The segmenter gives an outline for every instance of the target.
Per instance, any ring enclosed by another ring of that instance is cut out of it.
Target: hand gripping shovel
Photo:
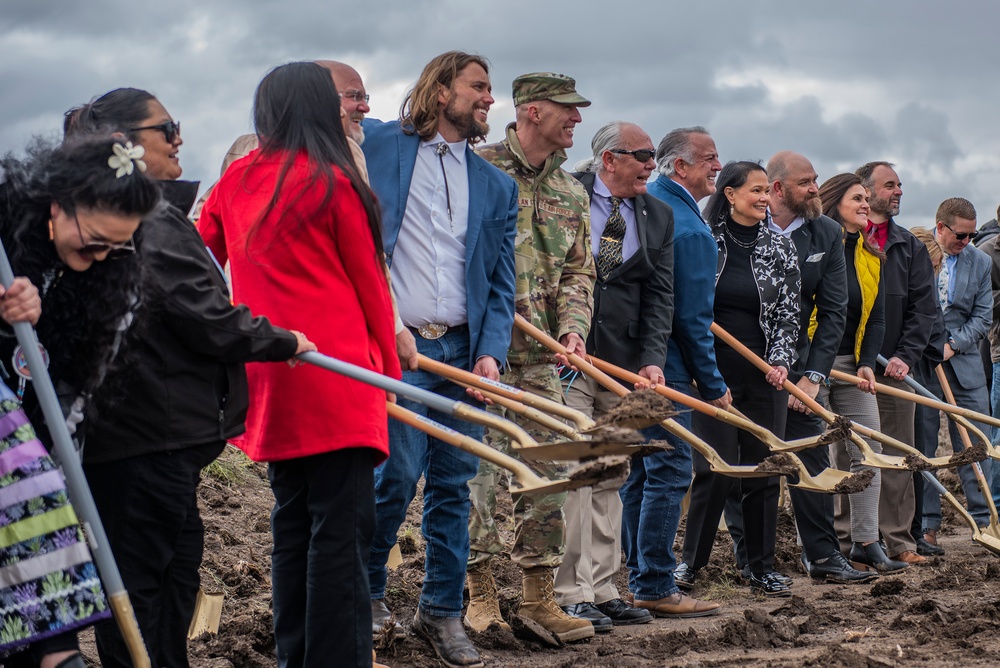
[[[546,445],[537,445],[525,431],[513,423],[462,402],[442,396],[375,372],[316,352],[307,352],[296,356],[301,360],[379,388],[417,402],[442,413],[470,422],[499,430],[508,435],[515,441],[523,444],[523,449],[518,451],[520,455],[531,449],[542,453],[538,458],[548,461],[559,459],[579,459],[578,454],[591,459],[608,454],[607,452],[581,452],[581,448],[577,447],[572,457],[560,456],[561,452],[557,448]],[[563,446],[560,442],[552,446]]]
[[[506,402],[502,404],[534,420],[543,427],[575,440],[553,443],[539,444],[520,428],[510,422],[491,415],[500,425],[499,430],[510,437],[517,453],[522,458],[539,461],[582,460],[611,455],[646,455],[666,449],[668,444],[647,444],[638,432],[633,429],[610,425],[594,431],[595,423],[581,412],[561,404],[505,384],[482,377],[420,355],[417,360],[420,368],[448,379],[460,385],[484,392],[484,396],[497,397]],[[549,426],[558,421],[546,416],[546,412],[571,421],[579,427],[575,430],[562,423],[556,428]],[[584,430],[592,431],[589,440],[580,434]]]
[[[52,382],[39,350],[39,342],[30,324],[26,322],[14,323],[13,328],[32,374],[32,383],[52,439],[55,452],[60,461],[72,503],[84,526],[93,560],[102,581],[112,613],[127,645],[132,662],[136,668],[149,668],[151,664],[132,607],[110,548],[108,539],[97,510],[77,453],[74,447]],[[5,288],[9,288],[15,278],[4,247],[0,241],[0,278]]]
[[[799,475],[799,482],[793,485],[812,491],[840,493],[865,489],[872,475],[852,474],[828,469],[816,477],[810,476],[801,461],[789,454],[773,455],[757,466],[736,466],[726,463],[710,445],[670,418],[660,423],[668,432],[687,442],[705,458],[714,472],[733,477],[743,478],[754,477],[770,477],[776,475]],[[519,316],[515,316],[515,326],[553,351],[565,355],[577,366],[607,389],[620,396],[626,396],[630,391],[591,363],[576,355],[569,355],[564,346]],[[646,382],[640,377],[603,362],[621,372],[621,378],[627,382]],[[657,386],[656,391],[672,399],[678,393],[663,386]],[[716,411],[715,407],[704,404],[708,411]]]
[[[875,383],[875,391],[903,399],[947,413],[949,418],[966,429],[979,441],[979,445],[974,446],[967,452],[957,453],[951,457],[959,457],[968,461],[981,460],[980,454],[984,451],[993,459],[1000,459],[1000,450],[993,446],[983,432],[972,423],[969,419],[980,420],[985,415],[941,401],[909,375],[903,381],[917,393],[909,392],[891,386]],[[831,378],[857,385],[862,381],[856,376],[838,371],[831,371]],[[880,355],[879,362],[885,364],[885,359]]]
[[[788,392],[798,399],[814,413],[830,425],[850,425],[850,439],[862,453],[865,464],[879,468],[915,471],[958,465],[951,463],[950,458],[939,458],[929,459],[913,447],[902,442],[831,412],[809,397],[794,384],[786,379],[783,386]],[[739,353],[764,373],[771,371],[771,366],[716,323],[712,323],[711,330],[714,335]],[[859,434],[888,445],[907,454],[903,457],[875,453],[865,440]]]
[[[570,472],[568,478],[555,481],[539,476],[525,464],[474,439],[395,404],[387,402],[387,412],[390,417],[409,425],[445,442],[510,471],[513,475],[510,492],[517,493],[551,494],[594,485],[614,477],[624,477],[627,470],[624,463],[628,460],[621,457],[619,462],[611,458],[583,465]]]

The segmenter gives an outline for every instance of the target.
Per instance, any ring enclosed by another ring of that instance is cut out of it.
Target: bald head
[[[341,103],[346,115],[344,120],[345,132],[353,139],[360,144],[365,139],[361,123],[365,114],[370,111],[366,98],[366,90],[359,74],[353,67],[338,61],[320,60],[314,62],[330,71],[335,86],[341,97]]]
[[[766,168],[771,187],[771,207],[772,213],[778,224],[784,227],[797,217],[809,219],[820,217],[822,211],[822,203],[819,197],[818,176],[809,160],[803,155],[789,151],[781,151],[771,157]]]

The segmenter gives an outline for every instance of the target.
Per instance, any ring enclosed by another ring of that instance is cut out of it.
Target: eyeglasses
[[[164,133],[165,138],[168,143],[173,143],[176,138],[180,135],[180,123],[172,120],[161,124],[149,126],[145,126],[134,128],[130,128],[128,132],[135,132],[143,130],[158,130]]]
[[[975,232],[962,233],[958,233],[949,225],[943,223],[945,227],[949,229],[958,241],[963,241],[975,235]]]
[[[136,249],[132,238],[123,243],[101,243],[95,242],[87,243],[82,233],[82,228],[75,212],[73,218],[78,230],[81,246],[76,252],[83,254],[94,255],[106,252],[109,259],[117,259],[129,256],[136,253]]]
[[[616,154],[625,154],[632,155],[637,161],[645,163],[651,159],[655,154],[655,150],[649,149],[628,150],[617,149],[609,151]]]
[[[341,97],[352,100],[356,102],[363,102],[367,104],[370,99],[370,95],[358,90],[348,90],[341,93]]]

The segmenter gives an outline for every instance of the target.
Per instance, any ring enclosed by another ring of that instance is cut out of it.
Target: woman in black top
[[[796,355],[800,303],[798,262],[792,241],[769,231],[766,222],[770,188],[765,170],[756,162],[728,162],[717,178],[715,194],[711,197],[704,213],[719,246],[715,301],[715,321],[773,366],[765,378],[738,353],[724,344],[715,345],[719,369],[731,390],[734,405],[755,422],[776,433],[783,433],[788,397],[781,388]],[[736,479],[712,473],[703,458],[697,457],[684,548],[684,562],[695,571],[707,563],[725,501],[732,492],[740,501],[745,525],[744,539],[751,589],[769,596],[790,596],[787,579],[773,572],[779,486],[777,477]],[[750,434],[697,414],[694,419],[694,431],[713,445],[727,462],[744,465],[756,465],[770,454],[765,444]]]

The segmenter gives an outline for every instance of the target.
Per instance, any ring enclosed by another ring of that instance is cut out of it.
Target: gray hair
[[[684,128],[677,128],[667,133],[657,147],[655,158],[658,172],[669,179],[675,172],[675,161],[679,158],[690,164],[694,164],[698,157],[694,155],[691,136],[695,134],[709,135],[707,129],[701,126],[693,126]]]
[[[634,124],[622,121],[612,121],[599,129],[595,134],[591,143],[593,156],[576,163],[574,170],[578,172],[597,173],[603,169],[603,161],[602,157],[605,151],[621,149],[622,145],[621,137],[624,129]]]

